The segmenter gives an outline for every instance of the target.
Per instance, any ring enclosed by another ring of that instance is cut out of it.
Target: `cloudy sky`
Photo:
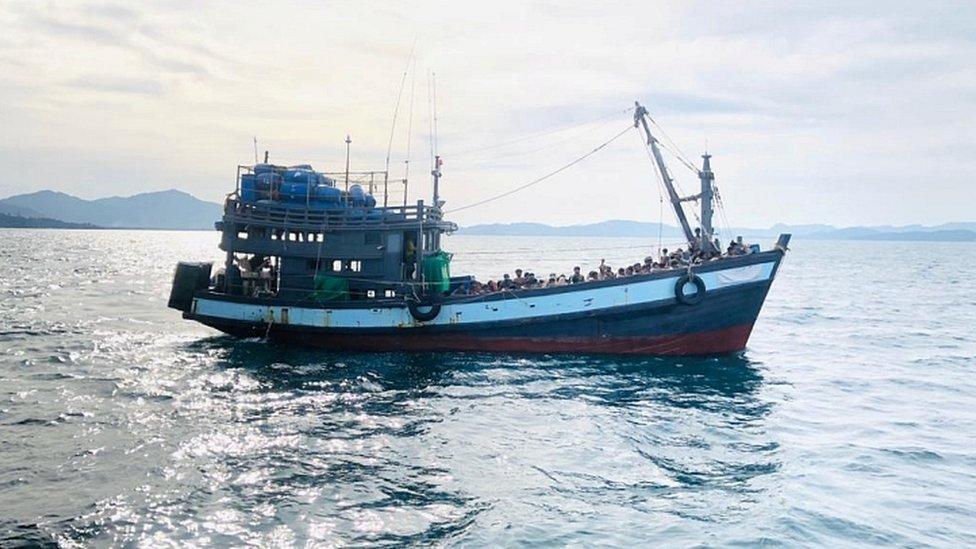
[[[308,162],[323,170],[342,170],[345,134],[352,134],[352,169],[383,169],[395,102],[405,68],[409,66],[394,137],[391,172],[402,178],[411,115],[411,200],[429,194],[429,70],[436,73],[438,149],[445,159],[443,189],[450,210],[526,183],[582,155],[625,128],[634,99],[641,99],[682,152],[694,160],[708,147],[731,224],[758,227],[775,223],[898,224],[975,220],[976,133],[976,4],[925,2],[633,2],[298,2],[278,1],[242,8],[239,2],[0,2],[0,196],[51,188],[86,198],[177,188],[216,202],[232,187],[236,164],[254,161],[253,137],[280,163]],[[614,219],[658,220],[659,186],[638,136],[629,132],[601,152],[541,184],[491,204],[456,213],[459,223],[530,221],[564,224]],[[689,192],[697,183],[694,174],[669,157],[677,181]]]

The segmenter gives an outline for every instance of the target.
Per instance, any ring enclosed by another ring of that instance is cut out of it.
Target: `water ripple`
[[[635,545],[652,538],[668,545],[873,544],[965,546],[976,544],[976,468],[975,302],[976,273],[954,269],[955,284],[926,282],[904,258],[926,256],[940,273],[960,249],[921,253],[926,244],[891,244],[881,249],[854,243],[797,243],[769,299],[746,354],[722,358],[677,359],[459,354],[340,354],[233,339],[185,322],[164,306],[173,262],[212,259],[217,237],[206,233],[12,231],[14,266],[0,281],[0,307],[9,312],[0,337],[0,545],[476,545]],[[820,261],[826,252],[860,258],[860,285],[849,284]],[[492,276],[500,257],[468,261],[460,253],[456,268]],[[512,244],[473,237],[453,237],[450,244],[456,251]]]

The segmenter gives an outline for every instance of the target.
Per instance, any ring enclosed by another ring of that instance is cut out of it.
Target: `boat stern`
[[[191,311],[194,295],[199,291],[209,289],[212,266],[211,262],[179,262],[175,268],[173,281],[167,307],[178,310],[186,314]]]

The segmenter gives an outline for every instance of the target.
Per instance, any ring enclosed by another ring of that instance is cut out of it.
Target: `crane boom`
[[[670,176],[660,151],[647,123],[647,110],[639,102],[635,102],[634,126],[641,126],[647,137],[647,145],[650,147],[671,203],[689,245],[695,244],[696,238],[689,224],[681,203],[682,199],[675,190],[674,183]]]

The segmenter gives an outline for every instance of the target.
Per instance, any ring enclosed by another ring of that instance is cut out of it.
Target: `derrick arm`
[[[662,179],[662,181],[666,188],[673,208],[686,238],[689,244],[695,241],[695,237],[682,206],[682,199],[675,190],[674,184],[669,174],[660,151],[647,123],[647,110],[637,102],[635,102],[634,126],[642,128],[647,138],[647,145],[650,147]]]

